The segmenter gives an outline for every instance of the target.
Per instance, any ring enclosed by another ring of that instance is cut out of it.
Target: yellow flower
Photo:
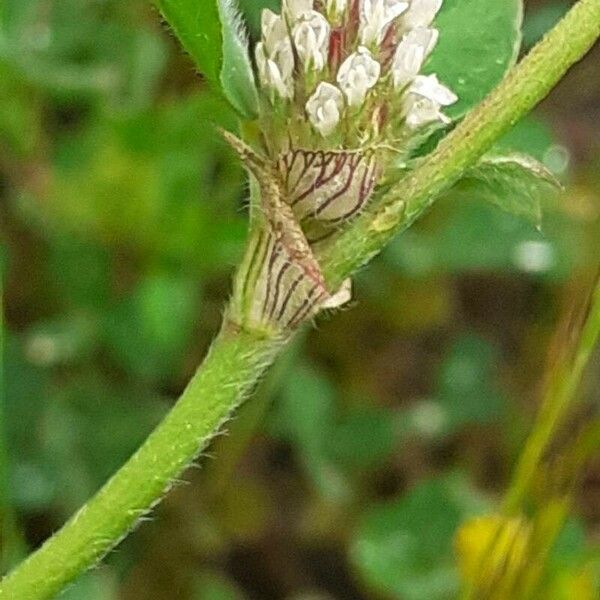
[[[488,515],[468,520],[458,531],[455,538],[455,546],[459,569],[465,584],[476,589],[489,587],[497,591],[510,588],[526,559],[529,539],[529,525],[521,518],[506,518],[500,515]]]

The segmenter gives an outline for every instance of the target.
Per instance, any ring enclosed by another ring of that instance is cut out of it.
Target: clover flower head
[[[448,122],[441,109],[456,101],[456,96],[434,77],[424,77],[421,73],[438,40],[438,31],[431,25],[444,0],[288,0],[283,0],[281,16],[265,8],[262,15],[262,36],[255,53],[260,85],[271,105],[282,104],[291,119],[294,112],[298,115],[294,121],[299,129],[307,126],[323,138],[329,138],[346,121],[345,132],[356,132],[354,144],[380,136],[391,128],[404,127],[409,137],[414,130],[436,122]],[[402,140],[406,136],[390,134]]]
[[[336,293],[328,289],[313,253],[314,246],[336,234],[340,227],[363,210],[386,175],[395,176],[390,166],[411,158],[416,143],[438,125],[450,122],[442,110],[457,101],[457,96],[433,75],[423,75],[426,64],[438,41],[438,32],[432,24],[444,0],[283,0],[280,16],[266,9],[262,15],[262,36],[254,51],[260,90],[259,124],[268,167],[264,181],[253,171],[266,198],[273,194],[272,215],[265,211],[268,235],[256,239],[256,257],[262,263],[250,270],[254,293],[249,305],[252,320],[268,326],[292,329],[324,308],[339,306],[350,299],[349,281]],[[251,290],[243,284],[239,290]]]
[[[324,137],[329,136],[336,128],[340,120],[344,102],[342,92],[335,86],[326,82],[321,82],[314,93],[309,99],[306,106],[306,110],[311,123],[319,132]]]

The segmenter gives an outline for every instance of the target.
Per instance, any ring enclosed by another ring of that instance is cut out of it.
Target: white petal
[[[451,90],[440,83],[436,75],[423,76],[419,74],[415,79],[409,90],[412,93],[416,94],[433,101],[442,106],[448,106],[456,102],[459,98]]]
[[[313,10],[313,0],[283,0],[282,12],[287,15],[287,16],[291,25],[292,24],[306,13]]]
[[[422,47],[412,45],[405,47],[399,46],[395,56],[392,68],[392,72],[394,87],[400,88],[411,82],[418,74],[423,64],[425,57],[424,51]]]
[[[297,54],[307,70],[313,68],[319,71],[323,69],[327,61],[329,45],[330,26],[326,19],[319,13],[315,11],[311,11],[304,14],[294,27],[292,33]]]
[[[404,101],[405,120],[408,127],[412,129],[417,129],[425,125],[435,122],[449,123],[451,121],[440,111],[440,105],[433,100],[414,94],[408,94]]]
[[[419,27],[410,31],[404,36],[402,41],[411,44],[417,45],[423,47],[425,51],[425,55],[428,56],[434,50],[439,38],[439,32],[437,29],[424,27]]]
[[[436,29],[418,28],[411,31],[405,35],[399,44],[396,50],[392,66],[392,73],[394,85],[397,89],[411,82],[419,73],[425,61],[435,46],[439,35]]]
[[[266,65],[268,58],[264,43],[260,42],[256,45],[255,52],[255,57],[258,70],[260,82],[262,86],[269,86],[267,75],[266,77]]]
[[[368,46],[381,43],[391,23],[398,17],[408,9],[408,2],[396,0],[362,0],[360,19],[360,38],[363,45]]]
[[[274,28],[276,23],[281,20],[281,17],[269,9],[263,9],[261,16],[261,31],[264,38],[268,38]]]
[[[262,21],[261,25],[262,39],[269,53],[272,53],[276,45],[288,38],[287,28],[283,19],[268,9],[264,9],[262,13]]]
[[[256,45],[256,61],[258,69],[260,82],[262,87],[276,91],[279,96],[283,98],[291,98],[293,95],[293,82],[292,78],[293,68],[293,57],[290,43],[287,52],[284,52],[285,44],[280,45],[280,52],[275,54],[275,58],[271,58],[268,54],[264,44],[261,42]]]
[[[383,0],[384,8],[384,17],[385,25],[388,25],[394,21],[398,17],[407,11],[409,7],[409,2],[398,0]]]
[[[335,309],[348,303],[352,298],[352,279],[346,279],[342,284],[337,292],[331,296],[322,304],[320,308],[325,309]]]
[[[344,93],[350,106],[359,106],[363,104],[366,98],[368,91],[375,86],[379,78],[381,70],[381,66],[372,56],[368,49],[361,46],[358,51],[350,55],[340,67],[337,77],[337,82]]]
[[[341,112],[343,109],[343,96],[340,90],[332,84],[325,82],[321,82],[314,93],[307,102],[306,109],[310,121],[315,128],[325,137],[333,133],[341,118]]]
[[[412,0],[409,8],[403,16],[402,21],[403,26],[407,29],[411,29],[419,27],[428,27],[433,21],[440,9],[443,3],[443,0]]]

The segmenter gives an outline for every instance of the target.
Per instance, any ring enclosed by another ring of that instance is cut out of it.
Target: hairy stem
[[[219,335],[204,363],[174,408],[137,452],[97,494],[56,534],[0,583],[0,598],[8,600],[40,600],[52,597],[70,581],[109,552],[160,499],[172,483],[208,443],[231,413],[251,390],[283,345],[283,339],[242,331],[237,331]],[[390,200],[359,218],[320,258],[332,288],[377,253],[393,235],[410,224],[431,205],[438,195],[453,185],[467,167],[475,163],[497,138],[514,124],[550,91],[568,69],[584,55],[600,34],[600,0],[581,0],[567,16],[505,80],[402,184]]]
[[[263,338],[244,332],[220,333],[215,341],[201,368],[192,379],[175,407],[132,457],[85,506],[72,517],[61,530],[4,579],[0,587],[0,597],[12,600],[35,600],[53,597],[69,582],[113,548],[162,497],[172,485],[175,479],[198,455],[220,429],[231,413],[251,390],[284,343],[281,338]]]

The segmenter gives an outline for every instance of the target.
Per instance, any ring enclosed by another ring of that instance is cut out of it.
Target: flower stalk
[[[41,600],[54,597],[63,587],[109,552],[162,497],[180,474],[199,454],[222,427],[231,413],[252,390],[267,367],[281,350],[288,337],[268,328],[253,327],[251,322],[239,323],[226,323],[203,364],[173,409],[136,453],[66,525],[0,583],[0,599]],[[580,0],[568,14],[522,64],[515,69],[489,98],[459,125],[421,165],[384,198],[374,198],[368,209],[328,245],[314,252],[321,267],[328,289],[337,289],[344,280],[379,251],[394,234],[405,228],[429,207],[437,196],[452,185],[466,168],[475,163],[499,136],[544,98],[570,67],[584,55],[600,35],[600,0]],[[330,14],[340,15],[351,9],[350,3],[338,0],[326,3]],[[273,78],[272,94],[278,94],[279,79]],[[284,74],[280,70],[282,89],[288,90]],[[405,18],[419,20],[420,16],[409,14]],[[385,3],[372,0],[371,5],[378,6]],[[302,1],[287,3],[296,8]]]

